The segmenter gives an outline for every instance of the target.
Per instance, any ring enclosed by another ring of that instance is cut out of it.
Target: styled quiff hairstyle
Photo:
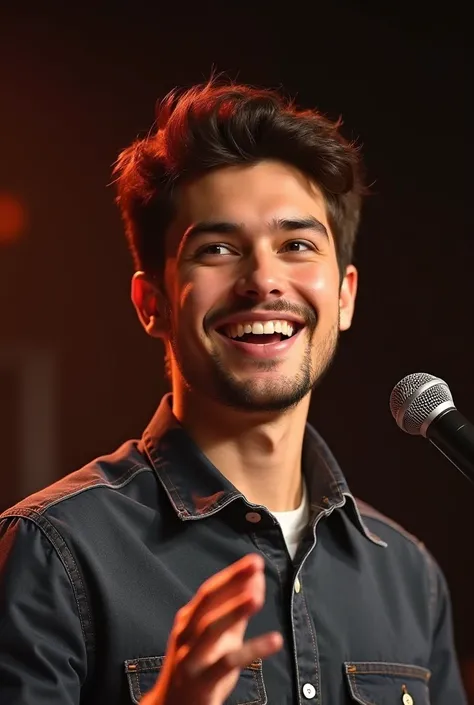
[[[182,91],[172,91],[158,106],[155,131],[136,141],[119,155],[114,171],[118,193],[117,200],[136,269],[155,275],[162,275],[165,263],[165,234],[175,215],[174,191],[179,185],[214,169],[228,166],[252,164],[269,159],[281,161],[297,168],[320,188],[325,198],[329,223],[334,235],[340,273],[344,274],[346,266],[351,263],[364,189],[358,148],[344,139],[339,132],[340,122],[333,123],[316,111],[298,109],[292,101],[275,91],[211,79],[208,83]]]

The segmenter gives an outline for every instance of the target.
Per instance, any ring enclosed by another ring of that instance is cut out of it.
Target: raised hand
[[[244,642],[245,631],[250,617],[263,606],[265,594],[264,561],[258,554],[250,554],[210,578],[201,587],[192,600],[177,613],[169,640],[164,666],[153,689],[141,700],[142,705],[182,705],[189,703],[196,705],[222,705],[236,685],[240,670],[258,658],[263,659],[279,650],[282,645],[282,636],[277,632],[271,632]]]

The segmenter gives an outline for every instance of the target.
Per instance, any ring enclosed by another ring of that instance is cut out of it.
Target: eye
[[[301,240],[293,240],[288,242],[282,247],[282,251],[291,252],[296,252],[294,253],[309,251],[313,251],[317,248],[313,244],[307,241]]]
[[[197,251],[195,256],[197,257],[214,256],[218,257],[222,256],[226,256],[236,254],[229,246],[222,243],[212,243],[202,247]]]

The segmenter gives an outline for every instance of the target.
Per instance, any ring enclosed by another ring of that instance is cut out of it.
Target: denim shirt
[[[126,705],[137,702],[154,683],[164,661],[167,641],[177,610],[188,602],[206,579],[248,553],[259,552],[265,560],[266,592],[264,608],[249,621],[248,638],[273,629],[283,633],[283,650],[262,662],[257,660],[244,669],[226,705],[293,705],[348,705],[355,703],[378,705],[466,705],[454,651],[449,596],[443,574],[419,540],[365,504],[354,499],[330,451],[312,428],[307,426],[304,443],[303,464],[310,499],[311,519],[293,562],[290,558],[279,524],[266,507],[251,504],[205,457],[172,416],[169,397],[165,397],[140,442],[132,441],[7,510],[0,519],[0,705]]]

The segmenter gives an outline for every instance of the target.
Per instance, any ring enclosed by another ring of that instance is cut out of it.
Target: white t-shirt
[[[302,535],[308,524],[310,511],[309,504],[308,495],[305,482],[303,484],[303,494],[300,506],[294,510],[282,512],[272,512],[273,516],[277,519],[281,527],[282,531],[290,555],[293,560]]]

